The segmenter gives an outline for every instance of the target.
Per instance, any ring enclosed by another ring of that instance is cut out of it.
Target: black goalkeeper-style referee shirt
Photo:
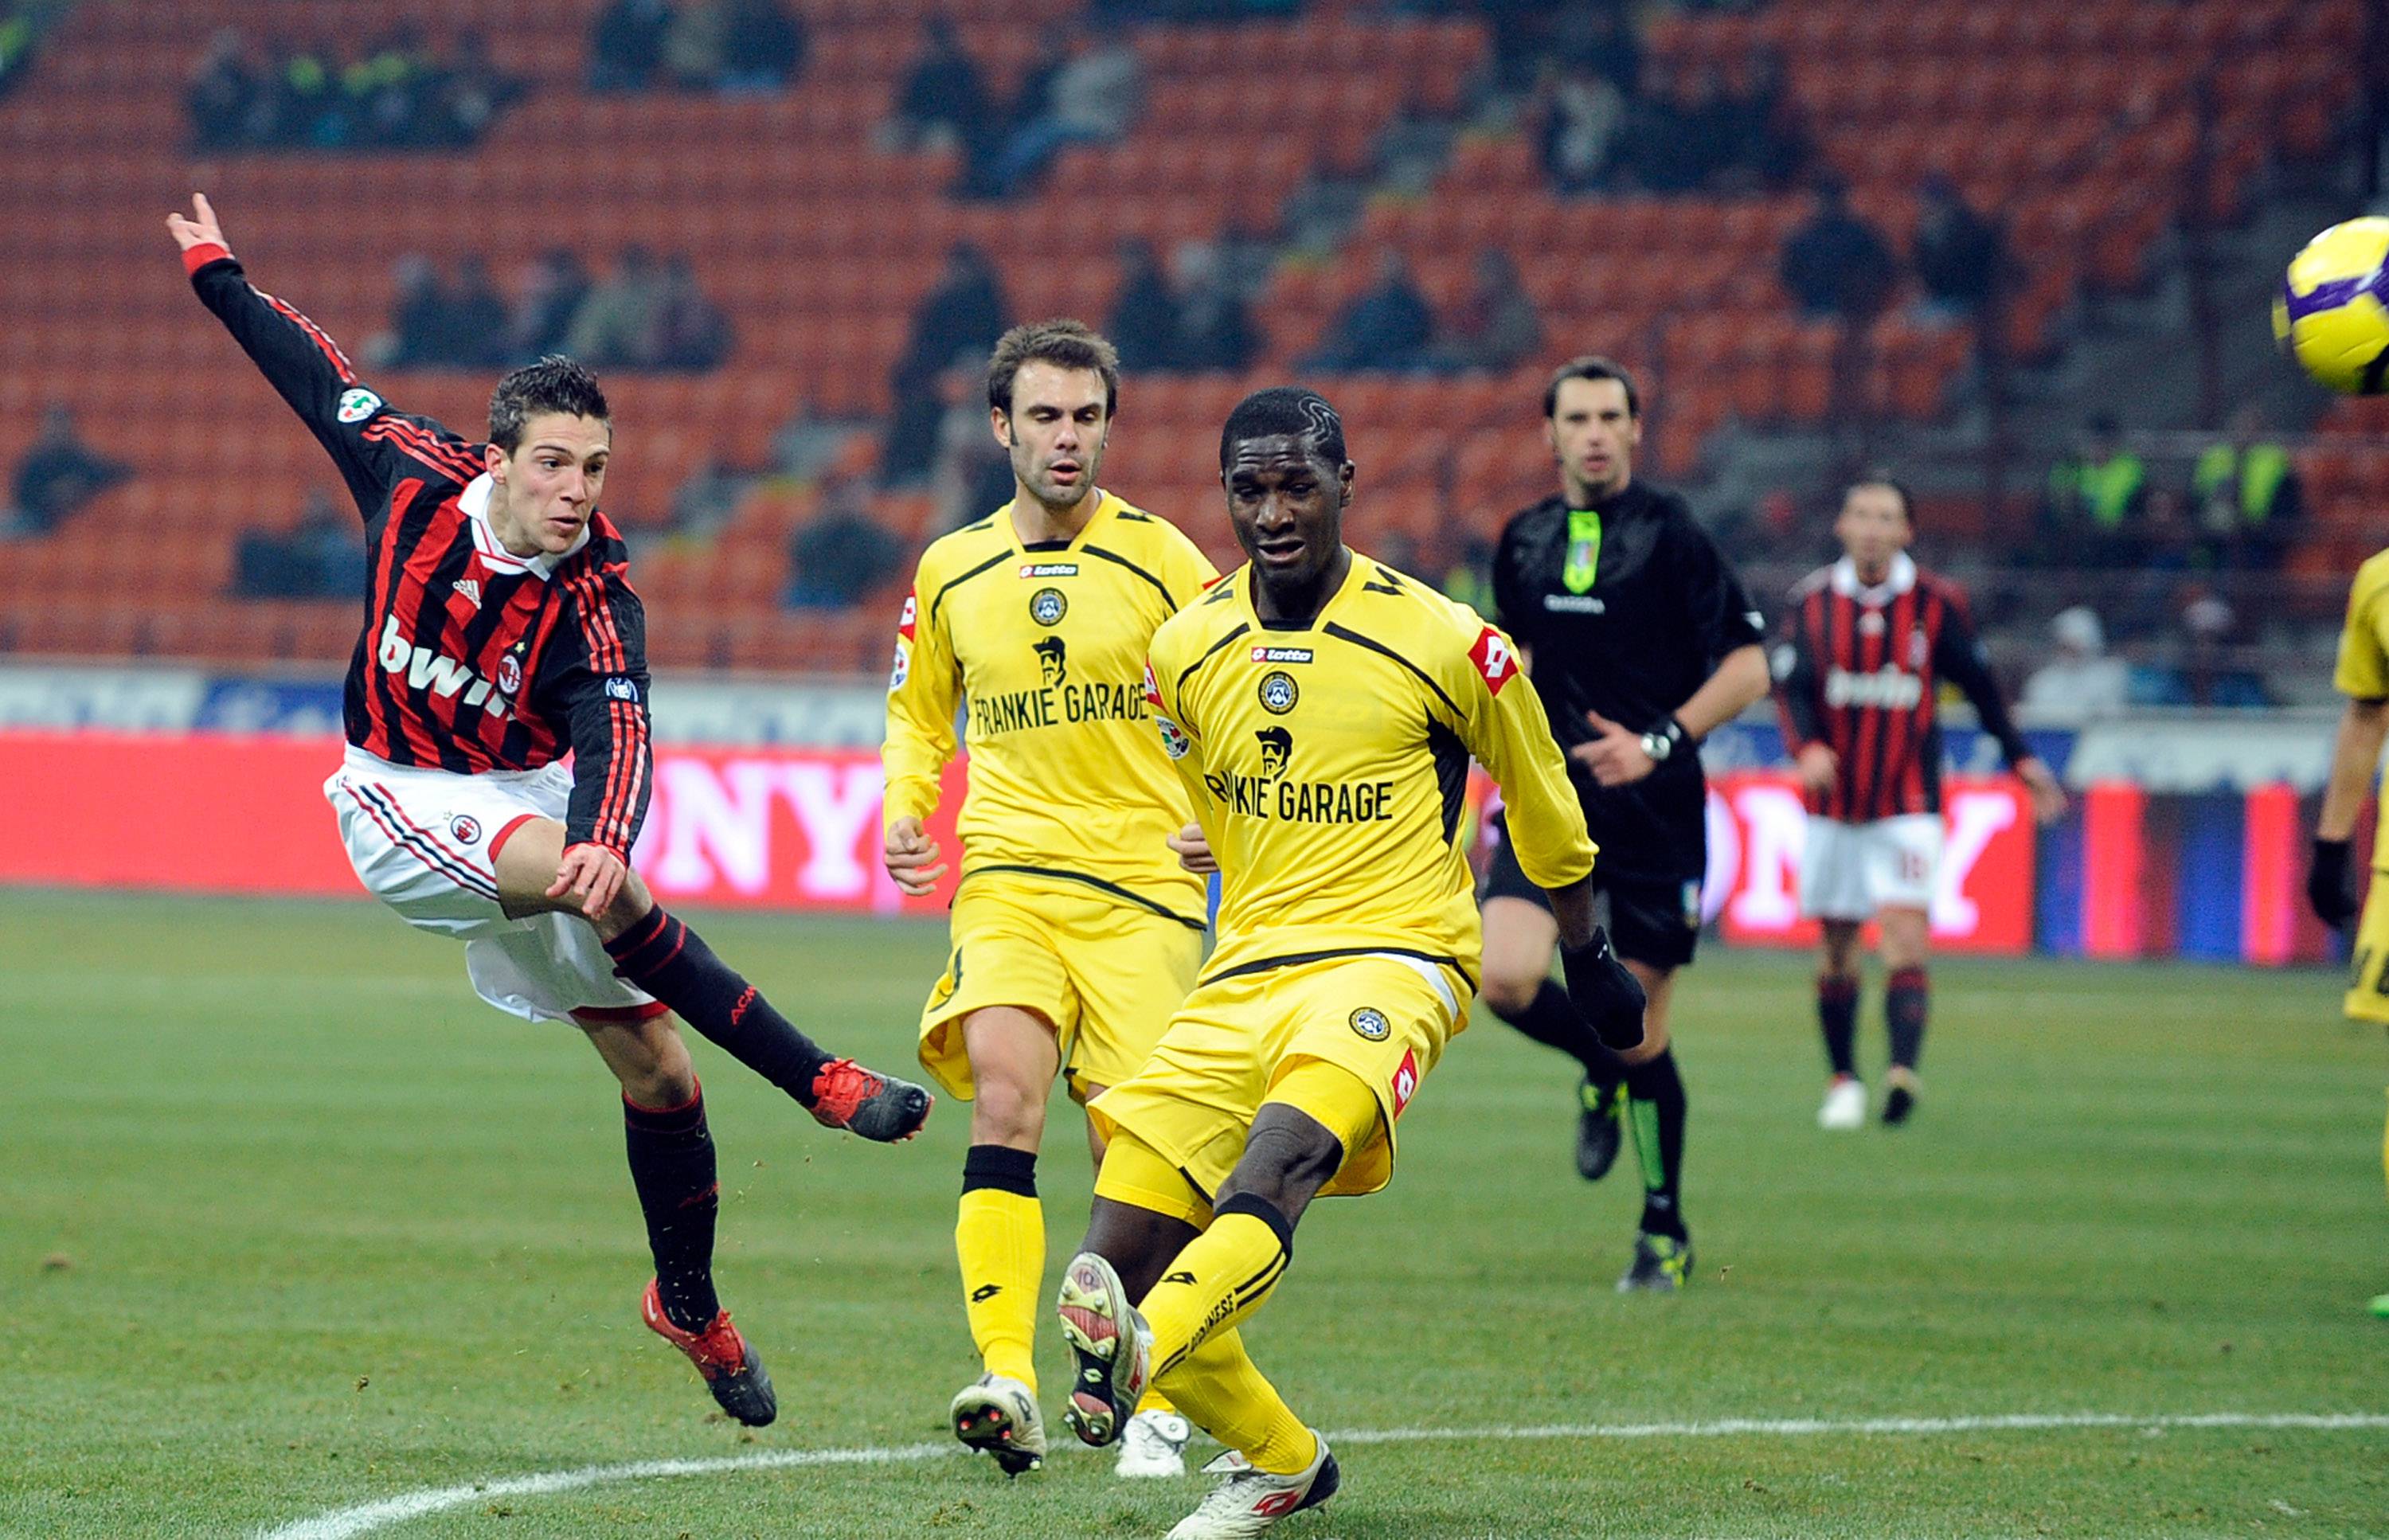
[[[1563,749],[1597,737],[1585,717],[1590,709],[1639,733],[1657,726],[1694,694],[1730,652],[1763,642],[1763,618],[1715,543],[1675,493],[1633,482],[1591,510],[1570,510],[1557,494],[1514,515],[1502,531],[1492,577],[1499,622],[1530,655],[1530,675]],[[1672,882],[1697,880],[1706,869],[1705,781],[1693,745],[1684,744],[1647,778],[1623,787],[1601,788],[1582,763],[1571,757],[1568,767],[1599,850],[1596,874]]]
[[[364,621],[345,683],[347,742],[392,763],[466,774],[535,770],[572,753],[573,784],[566,823],[569,844],[595,843],[628,859],[649,801],[651,759],[643,606],[627,581],[628,550],[609,519],[595,512],[580,543],[561,555],[515,556],[500,544],[485,515],[492,485],[484,471],[485,450],[430,419],[399,413],[359,380],[344,353],[312,319],[247,282],[241,265],[219,247],[198,247],[184,254],[196,291],[330,454],[362,513],[370,570]]]

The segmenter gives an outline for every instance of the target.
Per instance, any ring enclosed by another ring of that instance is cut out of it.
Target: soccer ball
[[[2389,274],[2384,274],[2384,257],[2389,257],[2389,218],[2367,217],[2338,224],[2315,236],[2292,261],[2281,293],[2273,304],[2276,338],[2318,382],[2341,392],[2370,395],[2383,393],[2389,380]]]

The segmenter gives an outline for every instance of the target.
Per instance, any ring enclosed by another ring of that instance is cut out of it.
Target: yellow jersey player
[[[952,912],[950,961],[921,1014],[920,1060],[939,1083],[974,1105],[956,1235],[966,1315],[985,1372],[951,1403],[956,1435],[1014,1474],[1040,1464],[1045,1446],[1032,1355],[1045,1246],[1034,1167],[1056,1071],[1081,1102],[1137,1070],[1194,980],[1206,923],[1205,883],[1178,865],[1166,843],[1188,820],[1188,801],[1148,720],[1141,681],[1147,645],[1161,622],[1217,576],[1207,560],[1172,524],[1130,506],[1095,484],[1118,395],[1118,355],[1103,337],[1074,321],[1016,327],[997,343],[987,375],[991,422],[1016,475],[1014,501],[926,550],[900,624],[885,743],[887,869],[906,894],[926,894],[946,869],[923,830],[954,751],[957,706],[966,710],[969,790],[959,821],[963,869]],[[1180,1475],[1189,1423],[1157,1397],[1140,1411],[1118,1464],[1123,1475]]]
[[[2308,897],[2320,919],[2337,930],[2357,918],[2357,903],[2348,890],[2347,867],[2357,818],[2373,785],[2385,738],[2389,738],[2389,549],[2362,564],[2353,582],[2338,652],[2334,685],[2348,697],[2338,732],[2329,780],[2318,821],[2307,883]],[[2373,861],[2356,935],[2353,974],[2343,1004],[2350,1020],[2389,1024],[2389,798],[2383,798],[2376,831]],[[2371,1314],[2389,1318],[2389,1292],[2370,1301]],[[2384,1133],[2384,1173],[2389,1173],[2389,1133]]]
[[[1543,710],[1506,637],[1465,607],[1341,544],[1340,519],[1354,488],[1338,416],[1316,393],[1282,387],[1248,397],[1227,419],[1220,450],[1230,517],[1249,561],[1156,633],[1144,681],[1155,729],[1191,791],[1200,825],[1179,841],[1188,863],[1224,874],[1218,948],[1143,1068],[1090,1102],[1090,1118],[1109,1141],[1084,1248],[1065,1272],[1058,1310],[1077,1362],[1067,1416],[1082,1441],[1107,1445],[1150,1382],[1227,1446],[1219,1487],[1170,1533],[1173,1540],[1251,1535],[1333,1494],[1340,1475],[1324,1442],[1293,1414],[1246,1355],[1237,1329],[1286,1271],[1295,1228],[1314,1195],[1372,1193],[1390,1179],[1399,1118],[1466,1018],[1476,983],[1481,931],[1459,837],[1471,755],[1501,783],[1522,867],[1552,897],[1571,998],[1603,1040],[1630,1049],[1642,1037],[1643,996],[1591,921],[1593,847]]]

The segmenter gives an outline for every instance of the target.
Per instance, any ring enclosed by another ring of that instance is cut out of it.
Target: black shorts
[[[1606,920],[1615,949],[1621,958],[1658,969],[1673,970],[1692,962],[1698,940],[1701,910],[1699,883],[1625,876],[1605,879],[1596,860],[1593,878],[1596,890],[1606,898]],[[1520,898],[1550,910],[1549,896],[1527,877],[1515,858],[1505,831],[1500,834],[1481,897]]]

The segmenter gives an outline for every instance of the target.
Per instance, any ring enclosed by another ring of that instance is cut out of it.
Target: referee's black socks
[[[1531,1039],[1575,1057],[1598,1088],[1613,1088],[1628,1076],[1624,1062],[1603,1043],[1571,1001],[1566,991],[1555,982],[1546,978],[1524,1010],[1513,1013],[1495,1007],[1493,1013]]]
[[[606,946],[619,975],[664,1003],[699,1033],[810,1109],[816,1101],[812,1086],[818,1074],[834,1058],[774,1010],[742,976],[719,960],[703,939],[659,906]]]
[[[1625,1075],[1634,1142],[1645,1182],[1645,1205],[1640,1227],[1643,1232],[1685,1241],[1689,1236],[1680,1214],[1680,1189],[1687,1105],[1686,1095],[1670,1047],[1644,1063],[1628,1066]]]

